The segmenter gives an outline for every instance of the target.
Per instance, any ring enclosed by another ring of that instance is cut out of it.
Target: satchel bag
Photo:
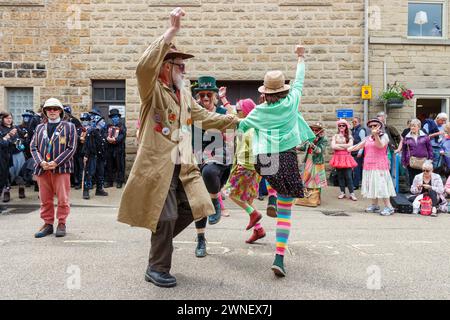
[[[321,204],[320,195],[320,189],[308,189],[308,190],[304,192],[305,196],[304,198],[299,198],[297,199],[295,204],[300,206],[315,207],[319,206]]]
[[[426,158],[421,158],[413,156],[410,155],[410,148],[408,144],[408,150],[410,157],[409,162],[409,166],[414,169],[418,169],[421,170],[425,161],[428,159]]]

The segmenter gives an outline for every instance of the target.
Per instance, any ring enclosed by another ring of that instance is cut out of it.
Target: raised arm
[[[136,73],[138,84],[139,93],[142,101],[146,101],[152,94],[159,74],[159,71],[163,63],[164,58],[169,50],[170,44],[181,27],[181,17],[185,15],[185,12],[180,8],[175,8],[170,15],[170,21],[171,25],[163,35],[156,40],[149,46],[140,59],[137,66]]]

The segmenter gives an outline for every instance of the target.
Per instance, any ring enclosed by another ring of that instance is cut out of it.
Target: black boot
[[[85,188],[83,191],[83,199],[88,200],[90,199],[89,190]]]
[[[105,182],[104,187],[105,188],[109,188],[113,187],[113,183],[111,182]]]
[[[20,199],[24,199],[26,197],[25,194],[25,188],[23,187],[19,187],[19,197]]]
[[[3,202],[5,202],[5,203],[10,201],[10,193],[9,189],[5,189],[7,190],[4,190],[3,197]]]
[[[206,241],[204,233],[199,233],[197,236],[197,246],[195,252],[196,257],[204,257],[207,255],[206,248]]]
[[[123,185],[121,182],[118,182],[116,186],[117,189],[121,189]]]
[[[145,280],[152,283],[157,286],[160,287],[168,288],[176,286],[176,278],[171,275],[170,273],[166,272],[159,272],[151,269],[149,265],[145,274]]]
[[[98,196],[108,196],[108,193],[102,188],[100,189],[96,189],[95,195]]]

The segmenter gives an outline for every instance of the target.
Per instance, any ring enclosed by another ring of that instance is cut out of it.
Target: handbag
[[[304,191],[305,197],[303,198],[299,198],[297,199],[295,204],[300,206],[315,207],[319,206],[321,204],[320,193],[320,189],[316,188],[318,189],[308,189]]]
[[[426,158],[421,158],[413,156],[410,155],[410,148],[408,144],[408,151],[410,156],[409,163],[409,167],[414,168],[412,169],[417,169],[421,170],[425,161],[428,159]]]
[[[420,200],[420,214],[423,215],[427,216],[431,215],[432,211],[432,201],[430,197],[428,196],[424,196],[422,200]]]

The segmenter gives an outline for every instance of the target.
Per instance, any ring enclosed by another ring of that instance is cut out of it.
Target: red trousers
[[[70,211],[69,195],[70,195],[70,173],[56,174],[46,170],[42,175],[36,177],[39,187],[39,195],[41,202],[41,206],[40,215],[46,224],[53,224],[55,219],[54,200],[55,194],[58,200],[57,217],[59,223],[65,224]]]

